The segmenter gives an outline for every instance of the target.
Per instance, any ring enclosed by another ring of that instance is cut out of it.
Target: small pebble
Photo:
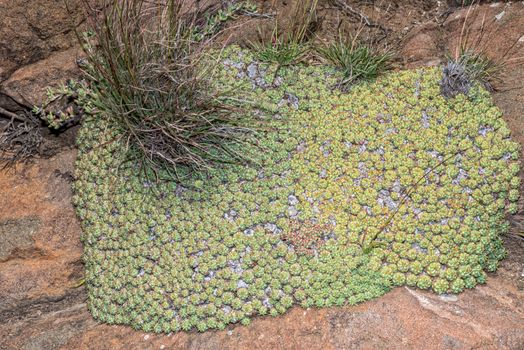
[[[439,296],[440,299],[446,302],[454,302],[458,301],[458,299],[457,295],[451,294],[443,294]]]

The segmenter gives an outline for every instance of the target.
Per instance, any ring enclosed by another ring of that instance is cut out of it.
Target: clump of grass
[[[486,18],[487,12],[484,12],[479,31],[472,39],[471,30],[471,26],[468,21],[472,12],[480,2],[472,1],[464,1],[463,6],[469,6],[462,27],[457,47],[453,55],[448,55],[446,65],[443,69],[443,76],[440,82],[441,92],[445,97],[450,98],[462,93],[467,94],[471,86],[475,83],[480,84],[489,91],[496,90],[495,86],[502,81],[501,77],[504,70],[510,65],[522,60],[522,57],[513,57],[513,50],[518,42],[520,35],[511,44],[498,58],[492,58],[487,53],[487,46],[491,41],[490,35],[499,28],[494,19],[489,27]]]
[[[472,86],[472,82],[469,77],[464,66],[458,63],[453,61],[449,61],[443,69],[443,74],[441,79],[439,83],[441,93],[444,97],[448,98],[452,98],[459,94],[467,95]]]
[[[391,63],[393,56],[392,52],[388,51],[381,52],[370,45],[363,44],[358,41],[358,31],[356,36],[347,41],[340,38],[336,41],[317,48],[317,51],[323,59],[342,70],[344,78],[339,82],[339,87],[346,89],[359,81],[366,81],[375,79],[381,74],[391,68]]]
[[[288,66],[301,60],[308,51],[307,45],[286,35],[281,35],[277,29],[275,29],[272,34],[271,41],[254,43],[253,48],[257,54],[258,59],[263,62],[275,63],[281,66]]]
[[[485,34],[485,14],[482,21],[480,34],[474,43],[470,43],[470,34],[467,28],[467,24],[470,13],[474,6],[473,1],[469,6],[462,28],[457,48],[453,56],[448,55],[447,60],[447,64],[443,70],[443,77],[440,83],[441,91],[444,96],[448,98],[453,97],[461,93],[467,94],[473,83],[477,82],[483,86],[489,91],[493,91],[493,83],[499,80],[504,60],[498,62],[486,55],[485,48],[480,45],[481,40]]]
[[[465,67],[467,73],[472,80],[477,81],[487,88],[489,90],[493,90],[492,83],[499,78],[501,71],[501,65],[481,52],[477,52],[473,50],[465,48],[462,48],[461,52],[456,62]]]
[[[316,22],[316,11],[318,0],[304,0],[296,4],[295,10],[291,18],[291,23],[286,27],[279,26],[276,19],[270,37],[266,39],[260,32],[258,40],[250,43],[251,48],[257,53],[257,57],[260,61],[274,63],[280,66],[287,66],[301,61],[309,51],[309,40]]]
[[[449,57],[447,65],[443,68],[443,77],[440,83],[442,94],[446,97],[453,97],[460,93],[467,94],[473,83],[476,82],[480,84],[489,91],[494,91],[493,83],[500,80],[502,65],[491,59],[482,52],[478,52],[474,50],[463,47],[457,58],[453,58]]]
[[[248,114],[238,112],[238,108],[228,103],[227,92],[218,90],[212,83],[213,60],[205,57],[213,37],[195,38],[196,24],[202,14],[199,9],[192,12],[183,9],[184,0],[166,0],[158,2],[150,2],[146,0],[106,0],[101,11],[97,12],[90,8],[93,19],[93,37],[86,37],[84,48],[87,54],[86,74],[97,97],[97,107],[101,115],[119,127],[133,157],[138,160],[145,170],[152,170],[156,174],[165,169],[178,180],[196,171],[200,172],[222,163],[242,162],[246,159],[239,150],[250,138],[251,131],[248,127]]]

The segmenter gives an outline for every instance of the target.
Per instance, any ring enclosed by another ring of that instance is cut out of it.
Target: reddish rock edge
[[[36,161],[32,166],[20,166],[15,173],[0,173],[0,226],[27,219],[38,222],[38,229],[30,233],[26,242],[0,257],[0,349],[281,349],[524,349],[524,285],[522,276],[524,264],[524,244],[514,239],[505,240],[510,254],[497,273],[489,276],[487,284],[454,296],[442,297],[415,289],[398,288],[380,298],[352,307],[305,310],[297,307],[279,318],[256,318],[250,326],[233,326],[224,331],[165,335],[148,334],[120,326],[108,326],[94,322],[86,308],[84,287],[74,288],[83,273],[81,258],[80,227],[70,200],[75,150],[67,150],[50,159]],[[459,12],[451,15],[442,27],[431,22],[417,26],[408,33],[401,52],[407,65],[416,66],[435,63],[446,47],[453,44],[465,15]],[[502,92],[495,93],[495,102],[503,109],[514,138],[524,145],[524,123],[521,116],[524,108],[523,66],[509,68]],[[484,6],[488,18],[505,12],[496,30],[491,34],[489,50],[494,54],[501,52],[524,24],[524,4],[517,3],[512,5]],[[513,231],[523,231],[524,223],[522,214],[511,218]],[[523,44],[519,49],[521,57],[524,53]],[[10,231],[6,236],[18,234]]]
[[[14,250],[0,266],[0,349],[281,349],[520,349],[524,348],[524,292],[519,289],[511,267],[503,266],[500,273],[490,275],[487,284],[454,296],[441,297],[429,292],[406,288],[397,288],[384,296],[357,306],[306,310],[296,307],[283,316],[258,318],[248,327],[237,325],[223,331],[200,333],[193,332],[168,335],[145,334],[127,327],[98,324],[88,313],[85,302],[86,296],[84,287],[75,288],[75,283],[82,277],[80,228],[70,201],[70,178],[76,151],[68,150],[49,160],[42,160],[30,167],[22,167],[17,174],[3,174],[0,178],[0,186],[6,191],[0,202],[0,224],[11,218],[37,217],[42,228],[34,234],[32,247]]]

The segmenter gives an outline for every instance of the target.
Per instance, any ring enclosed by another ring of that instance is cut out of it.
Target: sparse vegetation
[[[391,67],[392,53],[387,51],[380,52],[369,45],[358,43],[358,32],[355,37],[351,38],[345,40],[341,38],[336,42],[327,44],[316,49],[321,57],[342,71],[343,75],[343,79],[339,82],[339,86],[346,89],[358,81],[362,81],[371,80],[376,78]]]
[[[251,43],[251,48],[257,53],[257,57],[260,61],[278,64],[280,66],[285,66],[299,62],[303,59],[310,49],[309,41],[313,33],[313,28],[315,24],[318,0],[304,0],[296,3],[294,13],[284,27],[279,25],[277,19],[274,20],[273,29],[269,37],[264,37],[260,31],[259,36],[257,41]]]
[[[280,66],[286,66],[300,61],[309,50],[308,45],[302,42],[293,39],[284,34],[280,34],[276,26],[269,41],[260,42],[251,44],[253,48],[257,53],[257,57],[261,62],[276,63]]]
[[[203,13],[202,25],[196,25],[193,30],[194,39],[198,41],[208,38],[219,33],[223,25],[227,22],[235,18],[238,14],[247,13],[256,13],[256,5],[249,1],[242,1],[231,3],[223,9],[219,9],[213,13]]]
[[[41,121],[34,113],[27,111],[23,116],[9,112],[11,119],[1,126],[0,131],[0,164],[2,170],[13,167],[18,162],[25,162],[29,160],[40,153],[40,147],[43,141],[42,135],[40,131]]]
[[[443,69],[443,76],[440,83],[441,88],[441,92],[444,96],[449,98],[454,97],[459,94],[467,94],[474,83],[480,84],[489,91],[493,91],[493,83],[499,79],[501,68],[499,64],[481,52],[476,52],[472,50],[463,49],[456,59],[448,58],[448,63]]]
[[[158,176],[160,172],[165,172],[179,180],[196,171],[206,170],[218,164],[240,162],[245,160],[241,151],[242,145],[250,139],[249,113],[240,113],[238,107],[227,102],[227,92],[221,90],[211,83],[214,63],[210,60],[204,64],[211,39],[206,36],[195,36],[196,23],[201,15],[198,10],[191,12],[183,10],[183,0],[169,0],[162,3],[153,3],[143,0],[108,0],[100,13],[94,14],[93,35],[84,38],[88,62],[84,68],[96,98],[96,106],[100,114],[121,130],[125,147],[129,149],[128,155],[139,159],[143,170],[151,170]]]
[[[487,90],[492,91],[493,89],[493,83],[499,79],[502,69],[501,65],[481,52],[476,52],[471,49],[462,48],[458,58],[455,62],[461,66],[465,67],[466,73],[472,81],[475,81],[483,85]]]
[[[458,44],[453,55],[448,55],[447,59],[447,63],[443,69],[443,75],[440,82],[441,88],[441,92],[444,96],[449,98],[457,96],[459,94],[467,94],[470,88],[475,84],[480,84],[489,91],[494,91],[497,85],[502,81],[501,76],[504,69],[518,62],[522,61],[522,57],[512,57],[515,52],[512,52],[521,36],[515,38],[514,42],[501,54],[496,59],[491,57],[487,53],[487,47],[491,40],[490,36],[493,30],[497,30],[498,24],[496,24],[494,18],[489,25],[486,21],[486,14],[484,13],[478,33],[472,38],[469,26],[469,20],[471,13],[479,2],[474,0],[472,1],[462,1],[462,6],[469,6],[462,27]]]

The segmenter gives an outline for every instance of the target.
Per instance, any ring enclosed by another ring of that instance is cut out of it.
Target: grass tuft
[[[485,55],[484,53],[463,47],[457,59],[453,60],[450,60],[463,67],[467,75],[471,81],[475,81],[483,85],[488,91],[494,91],[493,83],[499,80],[502,69],[502,66],[494,60]]]
[[[358,34],[354,39],[345,41],[341,39],[333,43],[328,44],[322,47],[316,48],[321,57],[342,70],[344,77],[339,84],[340,88],[347,89],[352,85],[359,81],[367,81],[375,79],[381,74],[391,68],[391,61],[393,57],[392,53],[388,51],[380,52],[369,45],[359,44],[357,40]]]
[[[217,164],[243,162],[245,158],[240,151],[243,144],[249,141],[252,130],[247,127],[249,123],[247,114],[241,113],[238,107],[228,103],[228,93],[217,88],[212,83],[214,65],[212,61],[203,63],[207,56],[206,51],[211,44],[213,37],[194,37],[195,29],[203,12],[198,9],[190,13],[183,9],[183,0],[167,0],[153,3],[145,0],[106,0],[101,11],[90,9],[93,19],[93,35],[83,37],[88,63],[85,67],[85,72],[97,97],[97,107],[107,120],[121,129],[133,159],[138,159],[143,169],[152,170],[156,175],[163,170],[179,180],[194,172],[199,172],[213,167]]]
[[[308,51],[308,46],[289,38],[282,38],[277,31],[273,31],[273,39],[269,42],[262,42],[253,44],[253,48],[257,53],[257,57],[261,62],[275,63],[282,67],[287,66],[300,61]]]
[[[278,64],[279,67],[286,66],[302,61],[310,49],[309,40],[313,34],[316,23],[316,12],[318,0],[306,0],[297,3],[289,24],[285,27],[279,25],[276,19],[271,34],[269,38],[265,37],[260,33],[257,41],[250,43],[251,48],[257,53],[257,57],[260,61],[265,62]]]
[[[446,97],[453,97],[462,93],[467,94],[470,88],[474,83],[478,83],[491,92],[497,90],[496,86],[502,84],[502,75],[511,65],[518,64],[522,62],[523,57],[515,57],[515,48],[518,43],[521,34],[515,37],[511,44],[496,58],[491,57],[487,54],[488,50],[488,46],[493,40],[491,36],[493,33],[500,29],[502,24],[498,23],[496,17],[488,23],[487,18],[487,10],[483,12],[479,30],[472,33],[473,26],[469,20],[470,16],[478,16],[480,11],[478,10],[479,1],[463,1],[461,6],[468,7],[461,31],[458,44],[454,53],[447,56],[447,65],[444,67],[442,79],[440,83],[442,94]]]
[[[284,36],[279,35],[278,30],[274,30],[273,32],[271,41],[265,42],[260,42],[252,44],[253,49],[257,52],[257,57],[261,62],[275,63],[281,66],[287,66],[300,61],[304,57],[308,50],[308,46],[302,43]]]

